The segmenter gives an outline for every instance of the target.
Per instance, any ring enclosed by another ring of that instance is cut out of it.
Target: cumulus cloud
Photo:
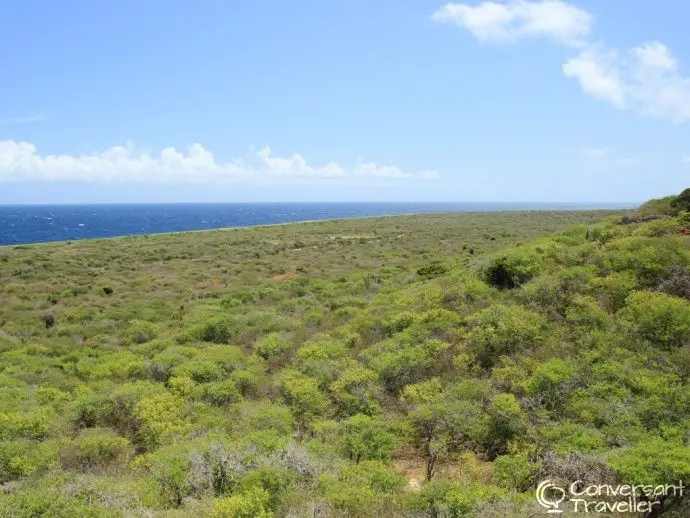
[[[627,95],[625,86],[620,76],[620,72],[616,65],[616,58],[614,53],[597,53],[591,50],[585,50],[575,57],[567,61],[562,67],[563,72],[567,77],[576,79],[585,92],[595,97],[609,101],[621,108],[625,105]]]
[[[359,162],[349,169],[333,162],[320,166],[310,165],[299,153],[288,157],[275,156],[269,147],[265,147],[244,157],[236,158],[228,162],[218,162],[211,152],[198,143],[192,144],[186,151],[179,151],[173,147],[166,148],[155,154],[137,152],[133,144],[112,147],[104,151],[85,155],[41,155],[34,144],[8,140],[0,142],[0,182],[37,180],[44,181],[77,181],[107,183],[119,182],[136,183],[299,183],[353,178],[418,179],[428,179],[437,177],[438,173],[431,171],[404,172],[398,167]]]
[[[466,29],[481,41],[492,42],[507,41],[525,37],[547,37],[568,45],[580,45],[590,33],[592,18],[588,12],[565,2],[557,0],[544,0],[533,2],[521,0],[515,0],[505,3],[498,3],[489,1],[473,6],[460,3],[448,3],[431,16],[434,21],[441,22],[454,23]]]
[[[630,109],[651,116],[670,120],[675,123],[682,123],[690,120],[690,78],[681,75],[677,59],[666,45],[656,41],[644,43],[625,51],[611,49],[601,42],[594,42],[591,38],[592,15],[586,11],[564,1],[556,0],[511,0],[500,3],[488,1],[474,6],[458,3],[447,4],[431,16],[436,21],[454,23],[464,28],[481,41],[493,42],[540,36],[547,37],[564,45],[581,47],[579,54],[568,59],[562,66],[562,71],[566,77],[576,80],[586,94],[612,104],[620,109]]]
[[[569,60],[562,66],[565,75],[578,81],[582,89],[588,94],[611,102],[619,108],[632,108],[651,116],[669,119],[677,124],[690,120],[690,79],[683,77],[679,72],[676,59],[665,45],[659,42],[650,42],[633,48],[624,55],[613,51],[599,52],[592,50],[585,50],[580,55]]]

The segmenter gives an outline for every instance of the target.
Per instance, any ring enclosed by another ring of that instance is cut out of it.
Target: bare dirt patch
[[[491,464],[480,460],[474,455],[470,453],[465,453],[452,460],[446,461],[438,466],[434,475],[434,479],[441,478],[466,478],[478,481],[484,484],[489,484],[492,479],[492,473]],[[424,459],[408,451],[406,451],[394,459],[393,468],[395,472],[405,477],[408,483],[407,491],[419,491],[426,482],[426,463]]]

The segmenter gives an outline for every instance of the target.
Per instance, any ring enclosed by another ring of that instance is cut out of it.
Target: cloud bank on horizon
[[[286,158],[274,156],[270,148],[265,147],[244,157],[236,158],[226,163],[216,161],[212,153],[198,143],[193,144],[184,152],[172,147],[165,148],[157,154],[138,153],[133,144],[111,147],[105,151],[84,155],[40,155],[32,143],[7,140],[0,142],[0,182],[35,181],[74,181],[108,183],[147,183],[151,184],[182,183],[207,184],[211,183],[276,184],[305,183],[340,180],[357,181],[376,179],[405,180],[425,180],[437,178],[439,174],[434,171],[406,172],[397,167],[359,161],[349,169],[333,162],[320,166],[310,165],[299,153]]]
[[[603,42],[592,38],[592,15],[585,10],[561,0],[512,0],[501,3],[486,1],[474,6],[461,3],[447,3],[430,17],[436,22],[454,24],[465,29],[483,43],[504,43],[526,38],[546,38],[579,52],[562,65],[562,72],[566,77],[576,80],[585,93],[601,100],[607,101],[620,109],[629,109],[650,116],[667,119],[677,124],[690,121],[690,79],[680,74],[676,58],[667,46],[657,41],[646,42],[625,51],[611,48]]]

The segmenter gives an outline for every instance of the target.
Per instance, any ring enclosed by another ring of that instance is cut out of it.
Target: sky
[[[690,3],[684,0],[503,0],[447,3],[428,0],[103,0],[8,0],[0,8],[0,203],[221,202],[286,201],[459,201],[636,202],[681,191],[690,185]]]

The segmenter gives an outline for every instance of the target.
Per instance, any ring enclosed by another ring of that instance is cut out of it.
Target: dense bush
[[[88,429],[60,449],[60,459],[63,469],[90,472],[116,472],[125,466],[133,452],[130,442],[126,438],[119,436],[110,430]]]
[[[467,340],[480,365],[485,368],[491,367],[501,356],[513,354],[536,346],[539,341],[545,321],[538,313],[527,310],[520,306],[495,305],[480,311],[468,318],[467,322],[469,329]]]
[[[671,200],[670,205],[676,212],[685,211],[687,212],[690,211],[690,188],[684,190],[678,195]]]
[[[273,518],[274,514],[266,508],[270,498],[270,494],[264,489],[260,487],[253,487],[246,490],[241,493],[217,500],[214,506],[211,516],[214,518]]]
[[[647,292],[635,292],[628,297],[625,307],[620,311],[620,317],[624,323],[629,324],[631,337],[639,337],[649,340],[653,345],[665,348],[680,347],[690,341],[690,302],[661,293]]]
[[[483,274],[486,281],[493,286],[502,289],[511,289],[520,286],[538,274],[541,270],[541,265],[543,258],[538,254],[543,253],[543,249],[538,247],[533,250],[525,251],[518,251],[504,254],[492,259],[489,265],[485,267]]]

